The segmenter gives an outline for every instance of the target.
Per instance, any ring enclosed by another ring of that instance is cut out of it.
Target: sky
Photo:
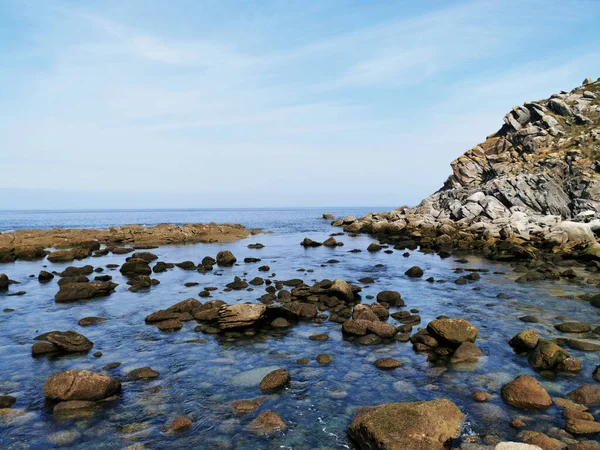
[[[280,207],[413,205],[439,188],[450,173],[450,162],[500,128],[503,117],[512,107],[578,86],[585,77],[600,77],[600,0],[445,1],[284,0],[278,1],[179,0],[148,2],[144,0],[28,0],[0,0],[0,209]]]

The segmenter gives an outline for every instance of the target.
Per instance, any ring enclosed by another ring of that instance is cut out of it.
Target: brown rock
[[[287,426],[281,417],[277,414],[272,411],[268,410],[263,412],[255,419],[249,424],[248,429],[251,431],[262,434],[272,434],[281,431],[285,430]]]
[[[48,378],[44,385],[44,396],[50,400],[61,401],[77,400],[94,401],[101,400],[116,394],[120,391],[121,387],[120,382],[108,376],[84,370],[69,370],[57,373]]]
[[[581,404],[600,404],[600,387],[592,385],[584,385],[575,389],[567,394],[567,398]]]
[[[272,391],[277,390],[283,387],[289,383],[291,379],[290,373],[286,369],[280,368],[282,369],[277,369],[267,374],[262,380],[260,384],[260,389],[263,391]]]
[[[440,399],[431,401],[419,402],[395,403],[360,409],[348,430],[351,438],[356,442],[361,449],[395,450],[442,450],[446,442],[459,437],[462,430],[464,415],[456,405],[447,399]]]
[[[478,334],[477,328],[466,320],[459,318],[443,318],[432,321],[428,324],[427,329],[431,335],[438,339],[449,343],[453,345],[459,345],[465,341],[475,342]]]
[[[552,406],[552,400],[544,388],[539,384],[535,378],[527,375],[520,375],[512,381],[504,385],[501,390],[502,398],[506,403],[515,407],[523,409],[544,409]]]

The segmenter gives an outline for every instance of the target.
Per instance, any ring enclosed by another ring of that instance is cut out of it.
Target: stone
[[[275,319],[271,322],[271,327],[276,328],[289,328],[292,324],[284,318],[280,317]]]
[[[332,362],[334,358],[331,355],[327,354],[318,354],[316,358],[317,363],[321,365],[328,365]]]
[[[281,368],[273,371],[267,374],[262,380],[260,384],[260,389],[263,391],[274,391],[282,388],[290,382],[291,378],[290,373],[285,369]]]
[[[422,277],[424,273],[422,269],[418,266],[414,266],[410,268],[404,273],[409,277],[414,278],[418,278]]]
[[[82,300],[86,300],[94,298],[105,297],[109,295],[113,292],[116,285],[112,283],[94,282],[89,282],[81,283],[77,282],[75,283],[71,283],[61,286],[60,289],[55,296],[55,302],[60,303],[67,303]]]
[[[265,396],[252,399],[237,400],[232,402],[232,407],[235,413],[240,414],[244,414],[255,410],[269,397]]]
[[[596,433],[600,433],[600,423],[593,421],[589,420],[571,419],[567,419],[566,423],[565,430],[572,434],[577,435],[591,434]]]
[[[50,281],[54,278],[54,275],[51,273],[44,270],[43,270],[39,272],[38,277],[38,281],[42,283],[46,283]]]
[[[175,432],[178,432],[186,430],[192,427],[193,421],[188,417],[184,416],[180,416],[172,420],[167,427],[167,430]]]
[[[335,279],[329,289],[330,293],[343,300],[350,301],[354,300],[354,294],[351,289],[347,282],[341,279]]]
[[[233,266],[234,263],[237,262],[237,258],[229,251],[227,249],[226,251],[222,251],[218,252],[216,259],[217,266],[218,265],[224,267],[229,267]]]
[[[376,298],[378,303],[386,303],[392,306],[399,307],[406,306],[402,298],[400,293],[396,291],[386,290],[388,291],[382,291],[378,293]]]
[[[523,443],[511,442],[500,442],[495,446],[494,450],[544,450],[536,445],[532,445]]]
[[[535,378],[527,375],[519,375],[513,380],[502,387],[501,392],[501,396],[505,403],[520,409],[544,409],[552,406],[552,400],[544,388],[539,384]]]
[[[77,352],[86,352],[92,349],[94,344],[84,336],[74,331],[70,330],[65,332],[55,331],[45,334],[44,339],[56,346],[61,351],[70,353]]]
[[[359,409],[353,421],[348,430],[350,436],[360,449],[399,450],[443,450],[445,443],[460,436],[464,420],[464,415],[456,405],[445,398],[431,401],[399,403],[394,403]]]
[[[14,404],[16,402],[16,398],[14,396],[6,395],[0,395],[0,409],[7,408],[11,408]]]
[[[534,349],[537,345],[539,341],[539,335],[536,330],[528,329],[520,332],[509,341],[509,345],[510,345],[514,348],[521,350],[530,350]]]
[[[153,272],[146,260],[132,257],[127,260],[119,269],[122,274],[126,276],[141,275],[149,275]]]
[[[84,317],[78,321],[78,325],[81,326],[88,326],[97,324],[108,321],[109,319],[104,318],[100,317]]]
[[[471,393],[471,398],[477,402],[486,402],[491,398],[491,394],[490,393],[481,391],[477,391],[472,394]]]
[[[385,370],[390,370],[395,369],[402,366],[403,364],[402,362],[396,359],[388,357],[384,357],[386,358],[380,358],[373,362],[374,366],[380,369]]]
[[[183,326],[183,324],[181,320],[175,319],[171,319],[167,320],[161,321],[155,323],[155,324],[159,330],[164,331],[175,331],[180,330]]]
[[[471,342],[465,341],[459,345],[452,355],[450,361],[454,364],[477,361],[481,357],[485,356],[482,350],[477,346]]]
[[[542,339],[529,356],[528,361],[531,367],[537,370],[550,370],[554,369],[564,360],[569,357],[568,353],[556,344],[554,342]]]
[[[263,317],[267,309],[266,305],[260,304],[237,304],[235,305],[224,306],[219,309],[218,325],[220,329],[224,330],[236,328],[245,328],[253,325]]]
[[[592,385],[584,385],[580,386],[567,394],[567,398],[575,402],[586,405],[589,404],[593,405],[600,404],[600,387]]]
[[[477,328],[469,322],[460,318],[443,318],[432,321],[428,324],[427,329],[433,336],[455,346],[467,341],[471,342],[475,342],[478,334]]]
[[[45,383],[43,388],[45,397],[50,400],[59,401],[81,400],[88,401],[95,401],[104,399],[112,396],[120,392],[121,388],[120,382],[108,376],[85,370],[68,370],[51,375]]]
[[[127,374],[127,378],[131,380],[151,379],[159,376],[160,374],[159,372],[149,367],[143,367],[141,368],[135,369],[131,371]]]
[[[248,429],[253,432],[261,434],[273,434],[277,432],[285,430],[287,426],[281,417],[277,414],[272,411],[268,410],[263,412],[249,424]]]

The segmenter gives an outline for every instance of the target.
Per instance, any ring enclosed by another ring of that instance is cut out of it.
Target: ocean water
[[[533,328],[546,338],[565,336],[552,326],[567,319],[599,324],[599,310],[576,296],[598,290],[584,283],[552,282],[517,284],[511,266],[470,257],[467,264],[412,250],[407,258],[402,251],[370,253],[365,250],[373,240],[367,236],[338,236],[345,246],[334,248],[304,248],[298,244],[305,236],[321,241],[339,230],[320,218],[322,212],[331,212],[337,216],[356,215],[385,208],[316,209],[62,212],[0,212],[1,230],[43,227],[102,227],[131,223],[237,222],[272,232],[229,243],[166,246],[152,250],[163,262],[199,261],[227,248],[237,257],[239,264],[204,274],[176,268],[153,276],[161,282],[146,292],[130,293],[125,279],[118,270],[106,269],[107,264],[122,264],[128,255],[111,255],[74,262],[103,268],[119,285],[110,297],[69,304],[54,303],[58,277],[48,284],[40,284],[34,276],[41,270],[60,271],[70,264],[55,264],[45,261],[0,264],[0,271],[21,284],[11,286],[10,292],[25,290],[26,295],[10,297],[0,293],[2,308],[14,311],[0,313],[0,394],[15,395],[18,414],[0,415],[0,448],[21,449],[73,448],[118,449],[139,443],[150,449],[316,449],[350,449],[346,430],[358,407],[393,402],[450,398],[466,413],[464,436],[481,435],[516,441],[516,433],[507,422],[518,416],[527,423],[527,429],[546,432],[565,423],[556,405],[543,412],[520,411],[504,404],[500,397],[500,386],[522,373],[536,376],[552,396],[562,396],[580,384],[593,383],[591,372],[599,362],[597,353],[568,350],[582,360],[583,370],[575,376],[546,379],[529,368],[526,357],[515,354],[506,342],[522,329]],[[425,354],[415,353],[410,343],[395,342],[365,347],[343,340],[340,324],[301,322],[284,331],[261,331],[256,336],[214,335],[195,332],[196,321],[185,322],[181,331],[166,333],[143,322],[146,315],[190,297],[196,298],[205,285],[218,287],[211,297],[233,303],[258,301],[266,286],[257,286],[251,291],[222,291],[235,275],[249,279],[267,275],[275,281],[301,277],[308,285],[323,279],[343,278],[363,286],[362,299],[386,289],[398,290],[408,306],[390,312],[418,308],[423,326],[440,315],[465,318],[479,328],[477,343],[487,355],[476,363],[458,365],[430,363]],[[107,373],[123,381],[123,392],[118,400],[103,404],[95,415],[86,419],[57,420],[43,398],[43,383],[53,373],[69,369],[97,370],[114,361],[123,365]],[[35,336],[48,331],[73,329],[94,341],[94,350],[84,355],[32,358],[30,350]],[[231,401],[262,396],[258,386],[266,372],[281,367],[289,369],[292,379],[290,387],[268,398],[257,411],[239,416],[232,413]],[[259,436],[247,430],[248,424],[265,409],[277,412],[289,427],[273,436]],[[488,269],[477,282],[466,285],[453,284],[459,267]],[[168,421],[182,414],[194,420],[192,429],[174,435],[163,430]],[[126,381],[125,376],[130,370],[148,365],[161,373],[159,377],[148,381]],[[373,360],[389,356],[403,361],[402,368],[383,372],[373,366]],[[426,275],[447,283],[430,283],[403,275],[412,265],[422,266]],[[76,322],[86,316],[107,317],[110,321],[82,328]],[[469,395],[479,389],[493,394],[488,403],[475,403]],[[314,358],[324,352],[334,357],[333,363],[321,367]],[[328,341],[318,342],[307,339],[313,333],[329,333]],[[527,314],[539,317],[540,323],[523,323],[518,318]],[[376,280],[372,285],[359,284],[357,279],[368,276]],[[261,263],[244,264],[244,257],[261,257]],[[264,249],[247,249],[248,243],[264,243]],[[272,268],[266,275],[257,268],[264,263]],[[297,364],[297,358],[310,357],[309,365]],[[186,288],[183,283],[194,281],[200,285]],[[98,359],[91,354],[97,350],[103,353]],[[592,407],[591,412],[598,415],[600,407]]]

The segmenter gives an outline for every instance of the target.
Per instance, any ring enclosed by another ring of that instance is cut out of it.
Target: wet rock
[[[367,251],[370,252],[377,252],[381,250],[382,250],[383,247],[380,245],[375,243],[371,243],[367,248]]]
[[[271,322],[271,327],[276,328],[289,328],[292,324],[284,318],[280,317],[275,319]]]
[[[77,275],[79,276],[64,277],[58,280],[58,284],[60,288],[64,285],[74,283],[85,283],[89,282],[89,278],[84,275]]]
[[[42,270],[38,275],[38,281],[41,283],[45,283],[51,281],[54,277],[55,276],[51,273],[44,270]],[[0,288],[1,290],[1,285]]]
[[[330,237],[324,241],[323,244],[324,246],[332,248],[335,247],[339,246],[343,246],[343,242],[338,242],[334,237]]]
[[[70,330],[65,332],[55,331],[43,335],[45,340],[51,343],[61,351],[69,353],[84,352],[91,350],[94,344],[84,336],[74,331]]]
[[[92,401],[72,400],[58,403],[53,409],[53,415],[58,418],[63,419],[81,419],[90,417],[94,415],[96,409],[97,403]]]
[[[159,372],[149,367],[143,367],[141,368],[135,369],[131,371],[127,374],[127,379],[131,380],[152,379],[157,377],[161,374]]]
[[[71,283],[61,286],[59,290],[54,297],[55,303],[65,303],[74,302],[80,300],[86,300],[99,297],[105,297],[113,293],[116,285],[112,283],[91,282],[89,283]]]
[[[476,401],[482,403],[480,402],[485,402],[489,400],[491,398],[491,394],[488,393],[488,392],[478,391],[471,394],[471,398]]]
[[[282,388],[290,382],[291,378],[290,373],[285,369],[281,368],[273,371],[267,374],[262,380],[260,384],[260,389],[263,391],[274,391]]]
[[[495,446],[494,450],[544,450],[536,445],[532,445],[523,443],[511,442],[500,442]]]
[[[317,363],[321,365],[328,365],[332,362],[334,358],[331,355],[327,354],[318,354],[316,358]]]
[[[379,320],[378,316],[376,315],[368,305],[358,304],[354,308],[352,317],[354,321],[361,321],[378,322]]]
[[[374,334],[367,334],[367,335],[359,337],[355,342],[360,345],[377,345],[382,343],[382,338]]]
[[[320,242],[314,241],[311,239],[307,237],[301,242],[301,245],[304,247],[318,247],[324,245]]]
[[[38,356],[56,353],[60,351],[55,345],[48,342],[38,342],[33,344],[31,350],[33,356]]]
[[[394,358],[386,357],[384,358],[380,358],[373,362],[374,366],[380,369],[385,370],[392,370],[402,366],[403,364],[402,362]]]
[[[600,365],[597,365],[593,372],[592,377],[593,375],[593,379],[600,382]]]
[[[14,396],[6,395],[0,395],[0,409],[7,408],[12,408],[12,407],[16,401],[16,399]]]
[[[263,412],[249,424],[248,429],[253,432],[261,434],[273,434],[277,432],[285,430],[287,426],[281,417],[277,414],[272,411],[268,410]]]
[[[70,266],[60,273],[59,272],[59,276],[64,277],[75,277],[83,275],[88,275],[93,273],[94,269],[92,265],[87,265],[80,267]]]
[[[143,260],[147,262],[150,262],[155,260],[159,257],[151,252],[136,252],[134,253],[133,253],[131,258],[134,259],[139,259]]]
[[[237,400],[232,402],[231,405],[235,413],[240,414],[244,414],[255,410],[269,397],[265,396],[252,399]]]
[[[348,301],[354,300],[354,294],[352,290],[347,282],[341,279],[335,279],[329,289],[329,292],[334,295],[341,299]]]
[[[314,334],[309,336],[309,339],[313,341],[323,342],[328,340],[329,339],[329,335],[326,333],[317,333],[319,334]]]
[[[565,345],[572,349],[581,351],[590,352],[596,352],[600,351],[600,344],[596,341],[581,339],[569,339],[559,338],[555,341],[561,345]]]
[[[572,434],[577,435],[583,435],[587,434],[600,433],[600,423],[596,422],[592,420],[584,420],[572,418],[568,418],[566,422],[565,430]]]
[[[371,310],[377,317],[380,321],[386,321],[389,317],[389,310],[384,306],[380,303],[376,302],[369,306]]]
[[[458,318],[443,318],[432,321],[428,324],[427,329],[432,336],[439,340],[441,340],[455,346],[467,341],[471,342],[475,342],[478,334],[477,328],[466,320]]]
[[[575,389],[567,394],[567,398],[575,402],[586,405],[589,404],[593,405],[600,404],[600,387],[592,385],[584,385]]]
[[[521,321],[529,323],[539,323],[540,321],[539,317],[528,315],[527,316],[523,316],[518,319],[521,320]]]
[[[120,271],[124,276],[145,275],[149,276],[152,272],[152,270],[145,259],[131,257],[120,267]]]
[[[224,267],[231,267],[237,260],[236,258],[230,251],[226,250],[227,251],[222,251],[217,254],[216,261],[217,265]]]
[[[10,281],[7,275],[5,274],[0,274],[0,291],[8,290],[10,282]]]
[[[481,357],[485,356],[482,350],[477,346],[471,342],[467,341],[460,344],[458,348],[453,352],[450,361],[454,364],[477,361]]]
[[[246,247],[248,248],[251,249],[261,249],[265,247],[262,243],[256,243],[252,244],[250,244]]]
[[[382,291],[377,294],[377,302],[390,304],[388,305],[392,306],[399,307],[406,306],[399,292],[395,291]]]
[[[509,345],[519,350],[530,350],[534,349],[537,345],[539,341],[539,336],[536,330],[529,329],[520,332],[509,341]]]
[[[152,286],[159,284],[159,280],[152,279],[147,275],[135,275],[137,276],[130,277],[126,284],[130,285],[129,291],[133,292],[137,292],[143,290],[148,289]]]
[[[169,269],[173,268],[174,264],[162,262],[163,261],[159,261],[152,267],[152,272],[156,273],[160,273],[165,272]]]
[[[65,250],[61,250],[50,253],[47,257],[48,261],[55,263],[71,262],[75,259],[83,259],[88,257],[91,253],[89,250],[81,248],[74,248],[76,249]]]
[[[531,367],[537,370],[553,370],[564,360],[569,357],[568,353],[552,341],[541,339],[538,344],[529,356],[528,362]]]
[[[262,304],[235,304],[237,305],[223,306],[219,311],[218,325],[221,330],[236,328],[241,328],[248,327],[253,325],[262,318],[266,311],[266,306]]]
[[[47,399],[57,401],[67,401],[74,400],[95,401],[104,399],[112,396],[120,392],[121,386],[120,382],[108,376],[85,370],[69,370],[57,373],[48,378],[44,385],[44,394]]]
[[[102,367],[102,370],[112,370],[117,368],[121,366],[121,363],[119,362],[113,362],[115,363],[110,363]]]
[[[409,277],[414,278],[418,278],[422,277],[424,273],[422,269],[418,266],[414,266],[410,268],[404,273]]]
[[[197,266],[193,261],[183,261],[185,262],[177,263],[176,262],[175,266],[183,270],[194,270],[198,267]]]
[[[317,316],[317,312],[316,305],[298,301],[292,301],[285,304],[282,308],[295,316],[299,319],[311,319]]]
[[[501,390],[501,395],[504,402],[517,408],[526,409],[544,409],[552,406],[552,400],[544,388],[539,384],[535,378],[527,375],[519,375],[512,381],[504,385]]]
[[[168,320],[160,321],[156,323],[157,328],[162,331],[175,331],[180,330],[183,326],[183,324],[181,320],[175,319],[170,319]]]
[[[564,323],[558,324],[554,327],[559,331],[566,333],[585,333],[591,331],[592,327],[588,324],[579,322],[568,322]]]
[[[537,446],[542,449],[547,450],[560,450],[564,448],[564,444],[560,441],[556,439],[550,437],[545,434],[539,432],[533,431],[524,431],[518,436],[524,443]]]
[[[236,290],[240,290],[245,289],[248,287],[248,283],[240,278],[236,276],[234,279],[234,281],[227,284],[226,287],[230,289]]]
[[[189,417],[181,416],[174,419],[167,425],[166,429],[169,431],[178,432],[186,430],[192,427],[193,421]]]
[[[405,449],[424,450],[442,450],[446,442],[459,437],[463,428],[464,415],[456,405],[448,400],[441,399],[431,401],[419,402],[395,403],[359,409],[352,424],[348,430],[350,436],[360,449],[401,450]]]

